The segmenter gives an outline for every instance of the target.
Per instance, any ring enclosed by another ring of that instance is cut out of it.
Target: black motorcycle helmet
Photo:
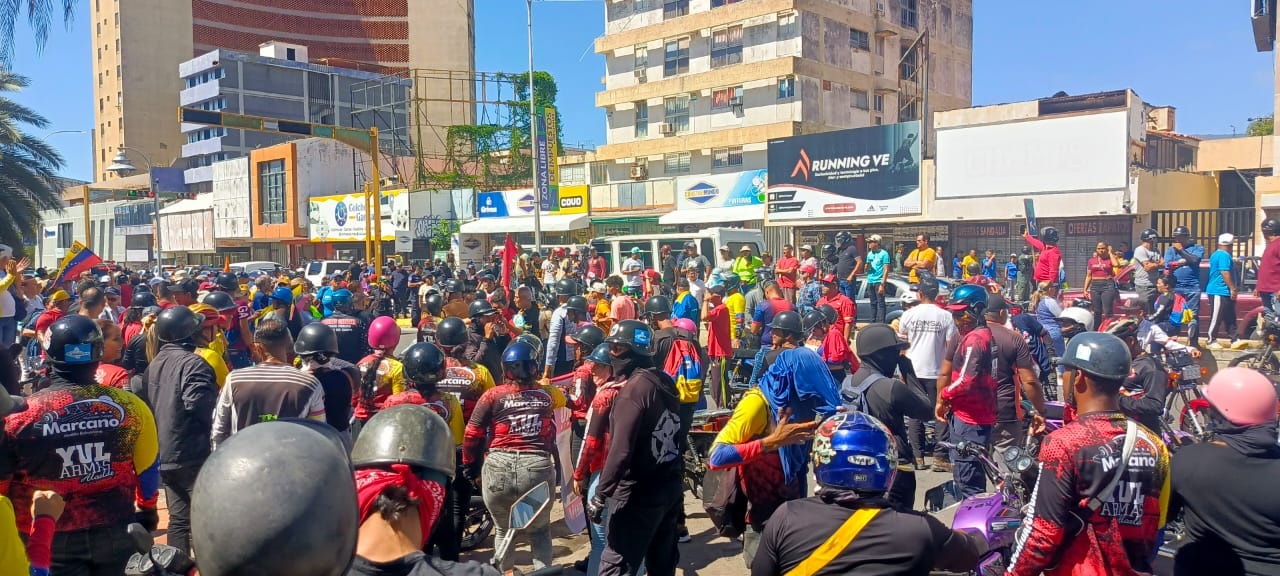
[[[1181,237],[1189,237],[1191,233],[1190,229],[1186,226],[1181,225],[1175,227],[1173,231],[1172,236],[1176,238]]]
[[[1040,232],[1040,237],[1042,241],[1051,244],[1055,244],[1060,240],[1059,231],[1053,227],[1045,227]]]
[[[555,284],[555,294],[558,296],[568,296],[577,295],[581,293],[578,283],[572,279],[568,278],[559,280]]]
[[[443,305],[443,299],[441,295],[437,293],[430,293],[425,300],[425,310],[432,316],[438,317],[441,313]]]
[[[320,322],[313,322],[302,327],[294,343],[294,352],[298,355],[304,357],[317,354],[325,354],[336,355],[339,351],[339,347],[336,333],[331,327]]]
[[[829,304],[821,304],[816,309],[824,314],[827,324],[835,324],[839,319],[839,315],[835,308]]]
[[[824,325],[828,324],[826,314],[819,310],[816,309],[806,312],[802,318],[802,326],[806,333],[811,332],[820,325]]]
[[[846,231],[841,231],[835,235],[835,242],[837,246],[842,246],[847,244],[853,240],[853,237],[851,233]]]
[[[776,313],[769,325],[770,330],[775,333],[788,333],[800,338],[804,333],[803,322],[800,313],[793,311],[783,311]]]
[[[930,299],[936,299],[940,290],[940,286],[936,276],[927,272],[918,272],[919,281],[917,287],[918,292]]]
[[[146,308],[152,306],[157,306],[157,301],[154,295],[150,292],[138,292],[134,294],[131,302],[130,307],[139,308]]]
[[[582,346],[587,350],[593,350],[602,343],[604,342],[605,336],[604,332],[598,327],[594,325],[588,325],[578,330],[575,334],[570,336],[578,345]]]
[[[512,342],[523,342],[528,344],[533,347],[538,358],[542,358],[544,353],[543,342],[538,336],[530,333],[524,333],[514,338]]]
[[[1140,242],[1156,241],[1158,237],[1158,234],[1156,230],[1152,228],[1147,228],[1142,230],[1140,234]]]
[[[461,318],[453,317],[446,317],[437,324],[436,339],[438,344],[444,347],[451,348],[464,345],[467,340],[467,329],[465,324]]]
[[[235,274],[228,272],[222,272],[217,275],[215,279],[215,284],[219,289],[230,292],[239,290],[240,286]]]
[[[202,303],[211,306],[221,312],[225,312],[237,309],[237,304],[231,296],[225,292],[214,291],[206,294],[201,300]]]
[[[480,317],[487,316],[500,313],[487,299],[478,299],[471,302],[468,307],[468,315],[473,320]]]
[[[670,317],[673,307],[671,300],[667,296],[661,295],[654,295],[647,299],[644,305],[643,315],[647,318],[658,317]]]
[[[822,257],[828,259],[835,256],[836,252],[836,246],[829,244],[825,244],[822,248]]]
[[[537,379],[540,373],[539,366],[539,355],[534,347],[529,342],[512,342],[503,353],[502,362],[503,368],[506,379],[522,383],[528,383]]]
[[[374,416],[363,426],[351,452],[352,465],[357,469],[396,464],[407,464],[419,470],[438,473],[451,481],[455,476],[455,445],[447,423],[438,415],[428,408],[419,405],[405,404],[384,409]]]
[[[401,361],[403,365],[404,377],[417,384],[434,384],[444,377],[447,361],[446,357],[441,349],[432,343],[421,342],[411,345],[404,351]]]
[[[464,291],[464,285],[462,281],[451,278],[444,283],[444,289],[446,293],[454,294],[459,293]]]
[[[624,320],[614,325],[605,341],[607,343],[624,345],[636,354],[644,356],[653,356],[653,332],[646,323],[636,320]]]
[[[1083,332],[1071,338],[1066,345],[1064,355],[1056,361],[1060,365],[1077,369],[1104,380],[1121,381],[1129,376],[1131,368],[1131,356],[1129,348],[1121,339],[1111,334],[1099,332]]]
[[[103,336],[93,319],[78,315],[61,317],[50,326],[46,351],[49,361],[57,367],[67,367],[94,364],[100,361],[104,350]]]
[[[335,434],[326,434],[321,426],[286,420],[259,423],[239,431],[217,447],[203,465],[192,492],[192,507],[200,511],[191,518],[191,547],[199,552],[199,573],[205,576],[239,576],[247,574],[270,574],[284,576],[339,576],[345,573],[354,555],[360,521],[352,467]],[[454,442],[448,441],[451,467]],[[362,440],[371,428],[367,425]],[[411,406],[429,412],[425,407]]]
[[[567,310],[574,311],[584,315],[588,313],[588,302],[585,296],[577,295],[572,295],[566,301],[565,306]]]
[[[203,322],[203,316],[197,314],[185,306],[172,306],[160,312],[156,320],[154,328],[160,342],[166,343],[186,341],[199,331]]]
[[[1280,220],[1272,218],[1268,218],[1261,223],[1261,230],[1263,234],[1273,236],[1280,235]]]

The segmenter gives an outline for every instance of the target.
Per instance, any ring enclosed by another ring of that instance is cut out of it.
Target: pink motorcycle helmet
[[[374,319],[371,323],[368,332],[368,342],[371,347],[375,349],[393,349],[398,345],[401,334],[400,329],[394,318],[387,316],[381,316]]]
[[[691,320],[687,318],[679,318],[674,321],[674,326],[692,332],[696,332],[696,327],[695,323]]]
[[[1207,401],[1229,421],[1238,426],[1252,426],[1275,421],[1277,417],[1277,392],[1270,380],[1258,371],[1243,367],[1229,367],[1217,372],[1204,389],[1203,393]]]

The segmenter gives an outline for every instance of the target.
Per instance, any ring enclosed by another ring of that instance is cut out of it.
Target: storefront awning
[[[754,220],[762,220],[764,216],[764,206],[760,205],[741,206],[678,210],[662,216],[658,220],[660,224],[667,225],[740,222]]]
[[[508,217],[506,218],[483,218],[462,224],[459,229],[460,234],[489,234],[509,232],[520,233],[534,232],[534,217]],[[590,218],[588,214],[563,215],[554,214],[540,216],[540,227],[543,232],[563,232],[587,228],[590,224]]]

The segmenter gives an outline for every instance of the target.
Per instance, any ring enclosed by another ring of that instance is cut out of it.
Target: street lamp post
[[[527,13],[528,65],[528,79],[531,163],[531,176],[536,198],[534,210],[534,250],[540,252],[542,238],[540,214],[541,210],[541,192],[538,179],[538,166],[539,156],[536,138],[537,132],[534,78],[532,0],[526,0]]]
[[[120,146],[117,154],[110,165],[106,167],[107,171],[119,174],[136,171],[136,167],[131,164],[125,152],[131,151],[139,155],[144,161],[147,167],[148,189],[153,201],[153,227],[155,250],[156,273],[159,274],[162,269],[162,249],[159,226],[160,198],[152,183],[152,176],[153,164],[147,155],[139,150],[124,146]]]

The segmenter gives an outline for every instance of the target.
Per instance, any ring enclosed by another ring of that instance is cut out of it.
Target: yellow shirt
[[[444,404],[449,415],[448,424],[456,446],[462,446],[465,431],[466,423],[463,416],[463,409],[461,404],[456,395],[446,392],[441,392],[439,401]]]
[[[961,262],[961,271],[964,279],[967,279],[971,277],[969,270],[972,264],[978,264],[979,262],[976,258],[970,255],[966,255]]]
[[[724,298],[725,305],[731,317],[731,330],[732,338],[737,339],[742,338],[746,324],[746,306],[744,296],[740,293],[733,293]]]
[[[908,259],[916,261],[923,265],[923,269],[932,274],[936,271],[936,252],[931,248],[915,249],[909,254]],[[909,281],[917,284],[920,280],[917,268],[910,268]]]
[[[220,390],[225,384],[229,371],[222,354],[211,348],[217,343],[213,343],[210,348],[197,348],[194,352],[204,360],[214,371],[217,384]]]
[[[23,542],[19,536],[16,525],[16,518],[12,502],[6,497],[0,494],[0,573],[11,575],[27,575],[30,571],[30,567]]]

